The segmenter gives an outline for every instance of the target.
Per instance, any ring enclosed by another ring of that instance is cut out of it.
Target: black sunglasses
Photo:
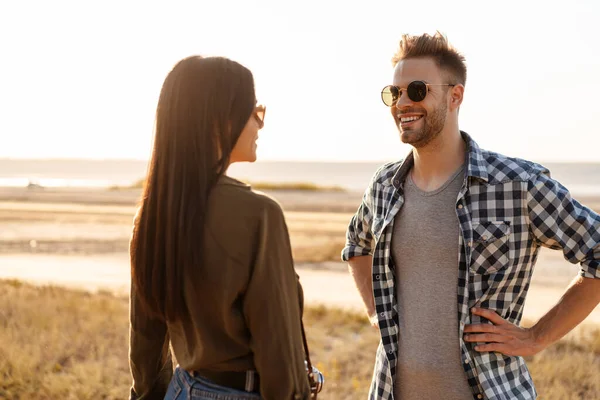
[[[385,86],[381,92],[381,97],[385,105],[389,107],[393,106],[401,96],[403,90],[406,90],[409,99],[416,103],[424,100],[428,92],[430,86],[455,86],[455,84],[429,84],[422,81],[413,81],[405,89],[392,85]]]

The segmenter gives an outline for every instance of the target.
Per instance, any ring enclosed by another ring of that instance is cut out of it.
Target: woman
[[[241,65],[225,58],[205,58],[197,56],[181,60],[165,78],[157,106],[154,148],[140,209],[136,216],[130,249],[132,281],[130,305],[130,364],[133,380],[131,399],[260,399],[273,400],[310,398],[301,329],[302,290],[294,270],[288,233],[281,208],[274,200],[225,175],[230,163],[255,161],[258,130],[262,128],[266,108],[256,105],[253,77],[250,71]],[[179,365],[173,375],[169,343]]]

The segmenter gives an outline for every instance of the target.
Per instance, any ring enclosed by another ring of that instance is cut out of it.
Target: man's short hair
[[[394,68],[400,61],[413,58],[430,58],[434,60],[442,72],[454,81],[448,83],[466,85],[466,66],[464,56],[455,49],[448,41],[446,36],[437,31],[433,36],[426,34],[418,36],[405,34],[403,35],[396,53],[392,58]]]

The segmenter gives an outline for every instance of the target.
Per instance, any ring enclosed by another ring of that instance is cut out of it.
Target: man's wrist
[[[373,313],[368,313],[368,317],[369,321],[372,325],[376,325],[378,324],[378,320],[376,312],[371,312]]]
[[[535,347],[539,349],[539,351],[549,346],[552,343],[548,343],[547,339],[547,335],[544,334],[544,330],[542,328],[539,323],[529,328],[532,341]]]

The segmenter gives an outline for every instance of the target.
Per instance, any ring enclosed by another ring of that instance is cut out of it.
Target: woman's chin
[[[238,155],[237,157],[229,159],[231,164],[236,163],[242,163],[247,162],[252,163],[256,161],[257,160],[257,156],[256,152],[252,152],[243,156]]]
[[[257,159],[257,144],[255,143],[251,152],[248,162],[255,162]]]

